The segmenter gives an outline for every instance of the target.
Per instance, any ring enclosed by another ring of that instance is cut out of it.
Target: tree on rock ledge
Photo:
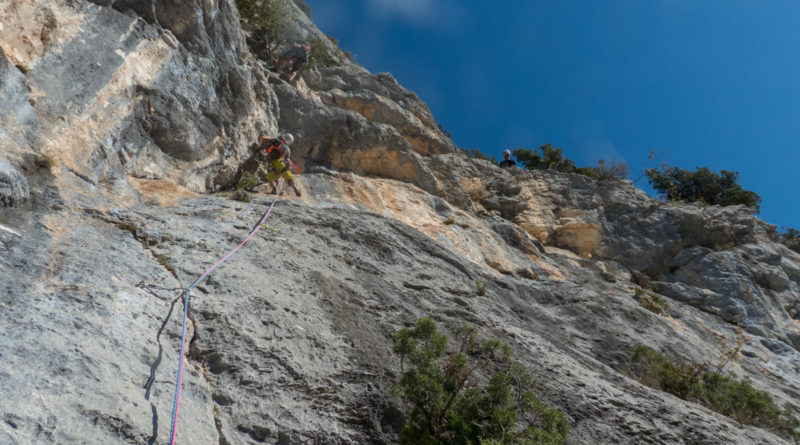
[[[738,183],[738,172],[722,170],[720,174],[712,172],[706,167],[697,168],[694,173],[677,167],[663,166],[662,169],[650,169],[646,171],[650,184],[668,200],[684,200],[690,202],[700,202],[711,205],[719,205],[723,206],[743,204],[755,209],[758,214],[761,197],[754,192],[743,189]]]
[[[394,351],[401,358],[402,378],[393,390],[413,407],[409,417],[401,433],[400,445],[442,445],[447,444],[500,445],[511,444],[534,445],[559,445],[566,442],[568,428],[562,412],[545,406],[533,392],[535,384],[530,371],[512,359],[510,346],[493,339],[479,344],[474,327],[463,326],[455,331],[458,349],[447,355],[447,337],[439,332],[434,322],[428,318],[421,318],[413,329],[401,329],[393,335]],[[484,384],[478,385],[479,375]]]

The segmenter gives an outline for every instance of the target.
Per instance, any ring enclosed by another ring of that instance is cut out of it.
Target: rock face
[[[325,104],[356,112],[368,120],[389,125],[398,130],[415,151],[423,155],[451,153],[456,151],[455,146],[442,134],[429,109],[414,93],[402,88],[389,73],[380,73],[376,75],[343,67],[332,67],[303,75],[310,88],[318,92],[321,101]]]
[[[27,180],[24,175],[7,161],[0,159],[0,205],[3,207],[13,207],[21,205],[27,201],[29,194],[29,188]]]
[[[305,172],[298,179],[303,198],[281,196],[263,230],[190,293],[182,396],[176,429],[178,444],[395,444],[408,410],[388,389],[400,376],[400,363],[391,351],[391,333],[429,315],[446,331],[468,322],[484,336],[502,339],[537,377],[543,400],[564,412],[571,428],[569,444],[788,444],[787,440],[643,385],[629,376],[631,350],[645,343],[680,361],[702,362],[719,356],[742,326],[747,344],[727,370],[800,412],[800,255],[775,240],[774,228],[742,209],[657,202],[625,181],[598,182],[579,175],[508,170],[459,154],[438,130],[427,106],[386,74],[373,75],[345,60],[342,66],[309,71],[295,88],[266,72],[246,51],[232,1],[7,2],[0,4],[0,133],[4,144],[0,166],[0,443],[168,443],[180,345],[183,289],[241,241],[273,200],[256,189],[252,203],[232,201],[224,189],[237,179],[258,133],[297,132],[292,156]],[[643,287],[659,293],[671,308],[659,316],[640,306],[635,292]],[[324,37],[303,14],[294,32],[301,37]]]
[[[276,132],[275,101],[262,72],[251,67],[232,1],[199,3],[178,1],[156,6],[139,2],[113,2],[113,8],[85,2],[17,1],[0,4],[5,26],[0,30],[1,68],[11,94],[14,114],[3,114],[12,137],[6,153],[13,155],[31,151],[57,158],[61,167],[95,185],[127,175],[154,179],[173,178],[192,189],[203,191],[231,180],[246,142],[260,132]]]

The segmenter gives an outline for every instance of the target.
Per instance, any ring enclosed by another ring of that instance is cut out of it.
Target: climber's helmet
[[[286,143],[291,145],[294,141],[294,137],[291,133],[287,133],[284,137],[284,139]]]

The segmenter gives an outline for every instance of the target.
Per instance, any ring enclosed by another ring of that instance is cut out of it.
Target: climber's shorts
[[[270,182],[277,181],[280,175],[278,172],[286,168],[286,164],[279,158],[272,161],[270,164],[272,168],[268,171],[267,176],[267,181]],[[294,178],[292,172],[288,169],[282,174],[282,175],[285,180],[293,180]]]

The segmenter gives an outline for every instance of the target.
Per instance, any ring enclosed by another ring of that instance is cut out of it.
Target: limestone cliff
[[[712,207],[658,202],[626,181],[596,181],[579,175],[504,169],[460,155],[439,130],[427,106],[385,72],[375,75],[344,59],[339,66],[307,71],[295,88],[269,73],[249,54],[232,0],[116,1],[0,0],[0,350],[0,443],[168,443],[181,331],[180,290],[241,241],[272,200],[260,187],[250,204],[230,200],[229,192],[257,134],[288,130],[300,135],[292,154],[305,173],[298,179],[303,197],[280,196],[268,226],[193,291],[177,443],[206,444],[395,444],[405,408],[387,390],[399,375],[399,363],[391,352],[391,333],[427,314],[448,330],[466,322],[506,342],[537,377],[544,400],[567,413],[571,444],[785,444],[785,439],[642,385],[626,374],[634,346],[645,343],[681,360],[700,362],[719,353],[742,325],[747,343],[729,370],[800,412],[800,255],[777,242],[773,228],[740,207]],[[669,302],[669,314],[657,315],[641,307],[634,294],[641,287],[652,288]],[[297,13],[296,35],[324,37],[292,1]],[[159,355],[158,331],[169,315],[159,342],[164,351],[148,399],[143,388]],[[476,282],[488,283],[485,295],[476,291]]]

